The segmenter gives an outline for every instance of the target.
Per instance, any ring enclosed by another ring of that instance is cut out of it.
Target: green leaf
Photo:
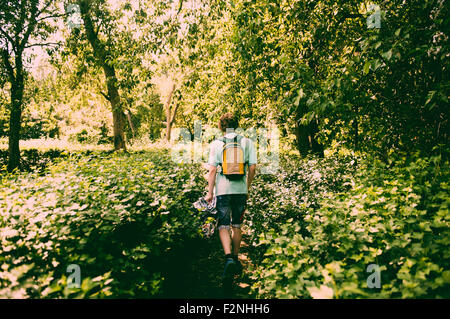
[[[363,68],[363,72],[364,74],[368,74],[370,70],[371,63],[370,61],[366,61]]]
[[[388,50],[390,51],[387,51],[381,54],[384,59],[388,61],[391,60],[392,56],[392,50]]]

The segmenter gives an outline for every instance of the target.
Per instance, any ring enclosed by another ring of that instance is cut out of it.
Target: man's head
[[[233,114],[229,112],[223,115],[222,115],[219,121],[219,128],[222,132],[226,132],[228,128],[228,130],[233,130],[233,131],[237,129],[239,124],[238,123],[237,117]]]

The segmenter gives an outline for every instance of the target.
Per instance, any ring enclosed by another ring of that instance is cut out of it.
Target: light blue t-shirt
[[[219,173],[216,174],[215,193],[216,196],[220,195],[233,194],[247,194],[247,177],[241,179],[243,180],[232,181],[227,178],[223,175]],[[257,163],[257,156],[255,147],[253,141],[247,138],[243,137],[241,140],[241,145],[244,151],[244,162],[247,162],[249,166]],[[221,164],[222,160],[222,152],[224,144],[222,141],[216,140],[211,143],[210,147],[209,158],[208,164],[216,167]],[[235,137],[237,133],[229,133],[224,136],[230,139]],[[245,174],[247,174],[247,166],[245,166]]]

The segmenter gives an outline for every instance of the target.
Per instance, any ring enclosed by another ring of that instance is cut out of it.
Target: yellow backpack
[[[222,151],[222,161],[221,165],[222,169],[221,174],[228,178],[230,180],[238,180],[242,179],[245,175],[245,168],[244,168],[246,164],[244,158],[244,150],[241,145],[242,136],[238,135],[231,139],[223,137],[218,140],[223,141],[224,145]]]

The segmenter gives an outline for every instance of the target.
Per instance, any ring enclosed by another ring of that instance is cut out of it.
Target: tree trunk
[[[131,130],[133,139],[136,137],[136,131],[132,121],[131,112],[128,110],[126,114],[128,122],[129,125]]]
[[[177,104],[175,108],[172,116],[170,106],[172,100],[172,96],[175,90],[175,85],[174,83],[169,93],[165,108],[166,114],[166,141],[170,141],[171,135],[171,131],[172,127],[175,117],[178,105]]]
[[[9,140],[9,156],[7,169],[9,173],[10,172],[17,168],[20,168],[20,151],[19,144],[20,140],[21,118],[23,98],[23,93],[24,83],[22,67],[21,63],[18,63],[16,76],[14,80],[11,84],[11,104],[10,117]]]
[[[354,119],[352,124],[354,133],[354,151],[357,151],[359,148],[359,136],[358,119]]]
[[[297,148],[302,156],[305,156],[311,153],[319,155],[320,157],[324,157],[324,148],[317,140],[316,136],[319,131],[318,126],[317,120],[313,119],[309,124],[305,125],[300,124],[297,120],[296,130]]]
[[[170,141],[171,135],[171,133],[172,123],[168,122],[166,124],[166,141]]]
[[[122,107],[119,93],[117,85],[117,80],[114,68],[105,63],[103,65],[103,69],[106,77],[106,81],[108,92],[109,101],[112,107],[113,119],[114,148],[116,150],[122,149],[126,150],[125,138],[124,137],[124,132],[125,116]]]
[[[117,82],[118,84],[114,66],[109,63],[108,53],[105,49],[105,44],[100,41],[97,34],[94,29],[94,27],[89,10],[89,1],[85,0],[78,0],[83,21],[87,37],[93,49],[96,61],[103,69],[105,74],[108,93],[107,99],[110,103],[112,108],[113,118],[114,150],[122,149],[126,150],[126,146],[125,142],[124,133],[125,116],[123,110],[121,102]]]
[[[353,140],[354,147],[354,151],[357,151],[359,147],[359,132],[358,113],[359,113],[358,106],[354,105],[353,108],[353,113],[355,117],[352,122],[353,134],[354,142]]]
[[[19,92],[15,93],[12,93],[12,98],[10,118],[9,141],[9,157],[7,170],[10,172],[16,168],[20,168],[20,151],[19,144],[20,138],[21,116],[21,99],[19,102]],[[13,87],[11,90],[13,91]]]
[[[319,132],[318,120],[313,120],[310,124],[310,130],[309,128],[310,133],[309,137],[310,139],[310,143],[312,151],[312,153],[317,155],[321,158],[325,157],[324,156],[324,146],[318,142],[317,135]]]

